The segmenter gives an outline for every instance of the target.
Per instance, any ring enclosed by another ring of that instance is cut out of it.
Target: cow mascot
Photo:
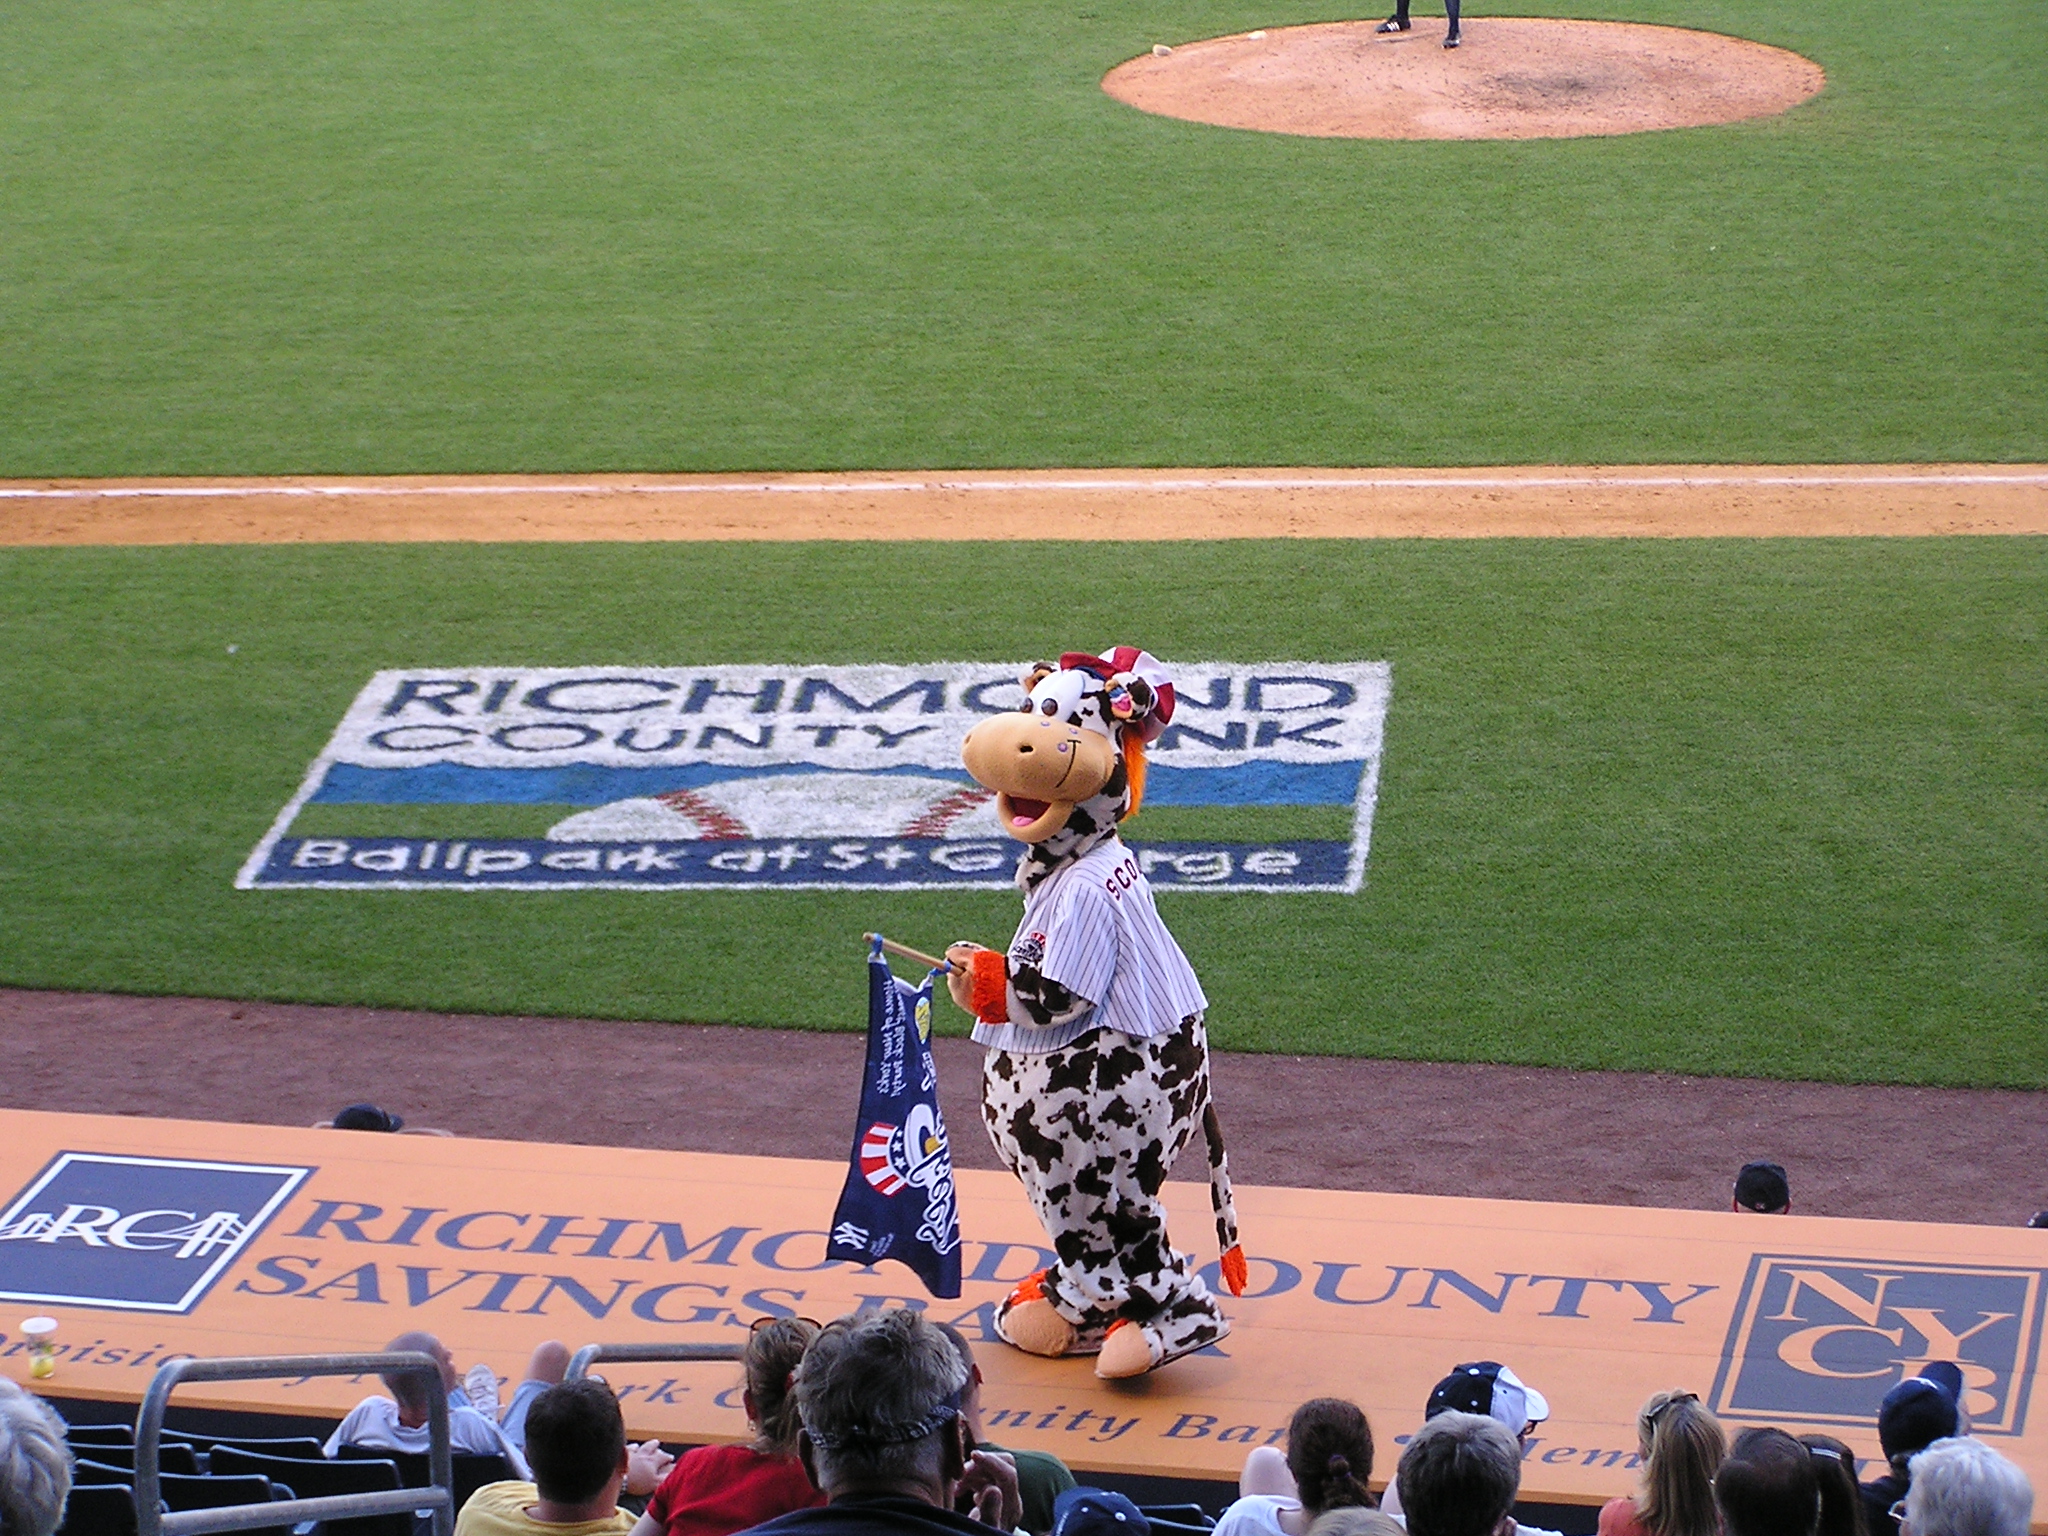
[[[1004,831],[1026,845],[1016,871],[1025,911],[1007,954],[964,942],[949,948],[951,995],[977,1019],[973,1037],[985,1046],[983,1116],[994,1146],[1026,1189],[1051,1241],[1057,1263],[1021,1282],[997,1310],[995,1326],[1004,1341],[1035,1355],[1095,1354],[1100,1378],[1132,1378],[1223,1338],[1231,1327],[1188,1256],[1171,1246],[1161,1192],[1169,1171],[1199,1125],[1206,1136],[1223,1280],[1242,1295],[1245,1275],[1220,1128],[1211,1103],[1203,992],[1186,958],[1162,923],[1138,859],[1119,837],[1118,824],[1139,810],[1147,746],[1171,720],[1175,695],[1164,668],[1148,653],[1121,646],[1105,657],[1073,652],[1027,673],[1023,706],[975,726],[963,743],[963,762],[975,781],[993,792]]]

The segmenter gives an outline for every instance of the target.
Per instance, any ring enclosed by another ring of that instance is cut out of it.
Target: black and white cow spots
[[[1094,1353],[1112,1323],[1127,1318],[1143,1326],[1157,1364],[1226,1337],[1230,1327],[1188,1256],[1171,1246],[1161,1191],[1174,1161],[1193,1137],[1209,1104],[1208,1056],[1203,1022],[1196,1014],[1171,1034],[1144,1040],[1105,1029],[1093,1030],[1062,1049],[1040,1053],[991,1051],[984,1060],[983,1118],[998,1154],[1024,1186],[1052,1242],[1057,1262],[1041,1279],[1043,1294],[1078,1332],[1072,1353]],[[1010,1302],[996,1316],[999,1332]]]

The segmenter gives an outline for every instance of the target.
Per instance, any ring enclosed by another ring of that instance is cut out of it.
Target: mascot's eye
[[[1035,708],[1033,700],[1027,696],[1020,706],[1020,711],[1026,713],[1033,713]]]
[[[1057,701],[1052,698],[1047,698],[1040,704],[1040,709],[1043,714],[1049,717],[1056,715],[1059,707]]]

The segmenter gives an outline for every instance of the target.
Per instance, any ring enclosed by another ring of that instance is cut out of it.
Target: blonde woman
[[[1713,1494],[1713,1478],[1727,1452],[1727,1441],[1719,1422],[1691,1392],[1667,1391],[1652,1396],[1638,1415],[1639,1452],[1643,1463],[1640,1492],[1636,1497],[1614,1499],[1601,1510],[1598,1527],[1599,1536],[1717,1536],[1719,1525]]]

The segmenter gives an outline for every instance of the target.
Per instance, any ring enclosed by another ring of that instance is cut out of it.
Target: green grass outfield
[[[1696,25],[1798,50],[1826,67],[1829,89],[1787,116],[1723,128],[1574,141],[1457,144],[1320,141],[1212,129],[1138,114],[1099,92],[1102,72],[1153,43],[1356,14],[1289,0],[696,0],[558,6],[534,0],[16,0],[0,10],[0,475],[1084,465],[2048,459],[2048,35],[2037,0],[1935,5],[1879,0],[1503,0],[1513,10]],[[1490,48],[1481,0],[1465,58]]]
[[[2048,1085],[2048,666],[2042,663],[2048,540],[1256,542],[1144,546],[764,545],[285,547],[6,551],[0,567],[0,982],[478,1010],[859,1027],[865,1017],[860,929],[879,926],[912,942],[1008,938],[1019,909],[1012,893],[235,892],[230,881],[371,671],[397,665],[900,661],[1037,654],[1061,642],[1017,585],[1059,570],[1113,575],[1081,633],[1098,639],[1105,618],[1167,657],[1386,659],[1395,678],[1368,886],[1359,896],[1162,895],[1162,908],[1204,976],[1216,1040],[1227,1047],[1946,1084]]]

